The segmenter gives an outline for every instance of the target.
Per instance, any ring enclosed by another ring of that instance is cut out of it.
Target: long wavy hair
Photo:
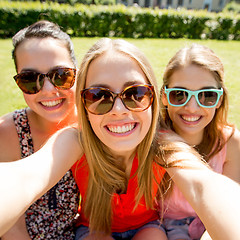
[[[163,77],[163,85],[161,89],[161,98],[165,87],[170,83],[172,74],[176,71],[182,68],[186,67],[190,65],[194,65],[202,68],[208,71],[212,74],[217,83],[219,88],[223,88],[223,92],[221,105],[216,111],[214,117],[210,123],[205,127],[202,141],[199,145],[195,147],[199,152],[207,161],[213,156],[221,150],[229,138],[226,140],[223,135],[222,129],[226,126],[232,126],[227,122],[228,104],[228,93],[226,88],[224,84],[224,68],[222,63],[219,57],[210,49],[202,45],[194,44],[189,47],[183,48],[176,53],[170,60],[166,67]],[[160,103],[161,115],[166,125],[173,129],[173,125],[168,113],[168,110],[163,104],[161,100]],[[232,133],[232,135],[234,131],[234,127]]]
[[[92,61],[107,52],[111,52],[111,54],[122,54],[136,61],[138,65],[146,76],[148,83],[154,86],[154,99],[152,105],[152,122],[149,130],[142,142],[137,146],[137,153],[139,161],[139,165],[137,173],[139,188],[135,198],[136,202],[135,206],[137,205],[142,196],[144,196],[147,206],[153,208],[152,190],[153,172],[152,168],[153,158],[153,154],[152,143],[157,129],[159,113],[159,93],[155,76],[152,68],[145,56],[138,48],[126,41],[118,39],[114,40],[107,38],[103,38],[96,42],[89,50],[84,57],[79,70],[76,92],[76,102],[79,119],[78,119],[80,128],[79,135],[80,144],[82,145],[90,170],[88,186],[86,196],[84,200],[84,212],[89,219],[90,225],[90,231],[103,232],[107,234],[111,232],[111,220],[112,214],[111,201],[113,193],[125,193],[127,186],[125,171],[113,157],[106,146],[100,141],[94,133],[89,122],[87,114],[82,102],[80,93],[85,87],[88,69]]]

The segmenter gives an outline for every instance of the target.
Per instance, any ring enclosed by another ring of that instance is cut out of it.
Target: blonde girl
[[[86,54],[80,67],[78,78],[76,103],[79,113],[79,123],[81,127],[80,140],[84,150],[84,156],[72,169],[83,198],[79,222],[80,226],[76,235],[76,239],[82,239],[94,236],[94,232],[109,234],[106,238],[110,239],[111,231],[114,238],[126,236],[122,239],[131,238],[136,235],[136,239],[142,239],[146,235],[152,239],[166,239],[158,221],[153,200],[157,193],[158,188],[164,169],[153,163],[152,144],[158,122],[159,106],[156,80],[151,67],[144,55],[134,46],[122,40],[101,39]],[[138,185],[140,190],[136,191]],[[152,180],[155,175],[155,181]]]
[[[161,114],[165,123],[174,131],[180,135],[187,143],[195,148],[203,157],[206,162],[211,166],[214,171],[227,176],[238,182],[240,181],[240,166],[238,157],[240,153],[240,135],[238,130],[232,125],[227,122],[228,104],[228,93],[224,83],[224,69],[221,61],[217,55],[210,49],[202,45],[194,44],[192,46],[183,48],[176,53],[169,62],[165,70],[163,78],[163,85],[161,91]],[[199,239],[204,231],[204,227],[194,211],[184,198],[178,189],[174,187],[172,195],[165,203],[165,223],[169,239]]]

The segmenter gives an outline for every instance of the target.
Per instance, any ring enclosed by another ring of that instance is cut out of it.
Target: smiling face
[[[173,125],[175,131],[180,135],[190,144],[199,144],[202,140],[205,127],[211,122],[214,117],[216,110],[221,104],[221,98],[216,107],[212,108],[208,108],[200,107],[196,101],[194,95],[185,106],[179,107],[173,107],[168,103],[167,98],[165,94],[163,94],[162,101],[165,106],[167,106],[169,116],[172,121]],[[212,74],[207,70],[195,65],[189,65],[185,67],[175,71],[172,75],[169,80],[168,88],[184,88],[190,90],[198,90],[206,88],[218,88],[218,85]]]
[[[92,128],[97,137],[108,147],[115,156],[126,156],[126,153],[130,155],[135,151],[137,146],[145,137],[150,127],[152,119],[152,109],[151,107],[141,112],[134,112],[127,109],[123,104],[120,98],[117,96],[113,107],[110,112],[102,115],[95,115],[89,112],[88,113],[88,117]],[[85,88],[94,87],[102,87],[107,88],[116,93],[122,92],[128,86],[139,84],[146,84],[148,83],[145,75],[141,69],[135,61],[129,57],[116,52],[108,52],[92,61],[87,72],[86,84]]]
[[[37,38],[25,39],[17,48],[16,50],[17,70],[19,74],[25,71],[35,71],[41,73],[47,73],[51,70],[58,67],[65,67],[74,68],[74,64],[71,60],[70,55],[67,49],[61,41],[51,38],[47,38],[41,39]],[[74,85],[70,90],[59,90],[54,87],[46,77],[42,89],[38,93],[34,94],[27,94],[23,93],[25,100],[28,105],[33,111],[44,119],[48,121],[57,123],[65,119],[71,115],[74,111],[74,97],[75,89]]]

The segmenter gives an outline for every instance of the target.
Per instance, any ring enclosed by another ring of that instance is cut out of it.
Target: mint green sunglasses
[[[223,93],[223,89],[204,89],[193,91],[181,88],[167,88],[166,85],[164,89],[167,96],[168,103],[172,106],[176,107],[180,107],[185,105],[188,103],[192,96],[194,96],[199,106],[206,108],[212,108],[216,106],[218,104],[220,97]]]

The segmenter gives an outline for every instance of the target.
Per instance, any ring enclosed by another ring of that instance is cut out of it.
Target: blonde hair
[[[163,77],[163,85],[161,91],[161,98],[163,91],[164,87],[170,83],[172,74],[176,71],[182,68],[186,67],[190,65],[194,65],[202,68],[210,72],[216,81],[219,88],[223,88],[223,92],[222,101],[220,107],[216,111],[215,115],[211,122],[206,126],[204,130],[204,134],[202,142],[196,147],[200,154],[202,154],[205,158],[207,160],[221,150],[226,141],[223,136],[222,129],[226,126],[231,126],[227,121],[228,105],[228,93],[226,88],[224,84],[224,68],[222,63],[218,56],[210,49],[202,45],[194,44],[189,47],[183,48],[176,53],[171,59],[167,65]],[[173,129],[172,122],[169,116],[167,108],[163,104],[160,100],[160,109],[162,117],[165,123],[166,124]]]
[[[150,84],[154,86],[154,99],[152,105],[152,123],[148,132],[142,142],[138,145],[137,150],[139,165],[137,173],[139,186],[139,190],[136,196],[136,206],[142,196],[145,197],[146,204],[149,208],[153,206],[152,193],[152,187],[153,173],[152,167],[153,157],[152,144],[158,123],[159,111],[159,93],[155,76],[152,67],[142,52],[138,48],[124,40],[112,40],[108,38],[101,39],[91,47],[84,57],[79,70],[76,93],[76,102],[79,118],[78,120],[81,127],[79,138],[84,150],[90,171],[88,186],[84,207],[84,212],[89,219],[90,225],[90,231],[109,233],[111,232],[111,219],[112,215],[111,202],[112,195],[115,193],[122,193],[126,191],[127,184],[126,180],[125,171],[111,155],[108,149],[95,135],[89,123],[86,111],[82,102],[80,93],[85,87],[88,69],[92,61],[102,55],[109,51],[127,56],[137,62]]]

